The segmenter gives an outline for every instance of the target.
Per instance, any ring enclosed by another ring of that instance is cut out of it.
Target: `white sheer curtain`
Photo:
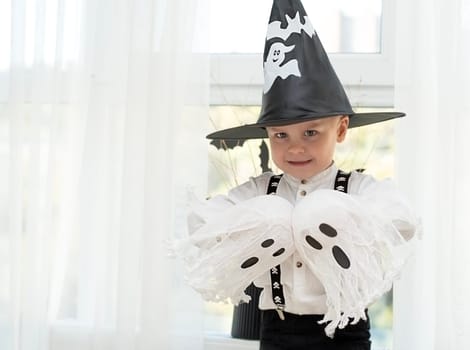
[[[423,240],[412,265],[395,289],[395,349],[402,350],[453,350],[470,349],[470,339],[468,335],[470,328],[470,272],[470,232],[468,222],[470,212],[468,202],[470,195],[470,116],[470,0],[397,0],[397,60],[396,108],[407,112],[408,116],[400,125],[398,142],[399,178],[408,191],[423,221]]]
[[[164,241],[185,231],[184,205],[187,183],[205,193],[207,146],[204,139],[208,109],[209,74],[206,41],[207,6],[204,0],[1,0],[0,8],[0,348],[7,350],[202,349],[202,305],[199,297],[185,287],[177,262],[168,258]]]

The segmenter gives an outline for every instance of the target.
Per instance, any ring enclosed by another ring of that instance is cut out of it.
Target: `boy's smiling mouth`
[[[297,166],[301,166],[309,164],[312,160],[310,158],[309,160],[297,161],[288,160],[287,162],[291,165]]]

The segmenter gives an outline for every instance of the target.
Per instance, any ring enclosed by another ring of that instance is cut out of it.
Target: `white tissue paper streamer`
[[[197,228],[188,238],[173,242],[171,249],[173,253],[183,259],[186,272],[186,278],[189,285],[201,294],[204,299],[210,301],[229,301],[235,305],[241,302],[247,302],[251,299],[244,292],[251,282],[274,266],[278,265],[289,257],[294,252],[294,247],[291,224],[292,205],[286,200],[280,197],[271,195],[260,196],[235,204],[231,202],[224,196],[219,196],[204,202],[198,202],[192,199],[192,211],[189,217],[191,227]]]
[[[418,225],[410,214],[407,205],[394,189],[392,184],[382,182],[371,186],[364,195],[350,195],[332,190],[318,190],[305,197],[294,209],[292,219],[295,246],[307,265],[323,284],[327,299],[327,311],[321,323],[326,323],[325,333],[333,338],[336,327],[343,328],[349,323],[357,323],[361,318],[366,320],[365,309],[391,288],[393,280],[397,278],[400,271],[412,251],[416,229]]]

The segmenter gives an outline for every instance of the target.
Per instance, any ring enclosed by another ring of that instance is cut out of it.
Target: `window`
[[[357,0],[353,2],[346,0],[332,0],[328,2],[320,0],[304,0],[303,4],[309,16],[314,27],[319,34],[327,51],[331,53],[381,53],[381,35],[382,1],[378,0]],[[211,28],[210,32],[211,46],[211,53],[258,53],[262,52],[267,23],[272,0],[240,0],[235,2],[220,0],[211,0]],[[227,31],[226,28],[237,28],[237,30]],[[230,16],[223,15],[229,12]]]
[[[316,22],[311,21],[316,28],[323,44],[329,53],[330,59],[354,107],[393,107],[393,85],[394,73],[393,66],[394,40],[393,35],[394,13],[394,2],[390,0],[360,0],[352,2],[345,0],[336,0],[327,2],[316,0],[303,0],[307,12]],[[227,0],[211,0],[211,38],[212,42],[211,67],[211,104],[216,105],[259,105],[261,101],[261,87],[263,83],[262,62],[262,53],[271,4],[271,0],[243,1],[232,2]],[[248,31],[242,27],[243,22],[249,22]],[[244,11],[248,14],[244,17],[240,14]],[[368,38],[364,41],[365,32]],[[370,19],[364,21],[364,16]]]

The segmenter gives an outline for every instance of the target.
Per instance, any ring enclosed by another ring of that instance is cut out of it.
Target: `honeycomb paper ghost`
[[[286,200],[280,197],[264,195],[253,198],[225,208],[216,216],[199,212],[207,220],[187,239],[176,242],[173,246],[173,251],[185,260],[187,283],[202,295],[204,299],[211,301],[219,301],[230,300],[233,304],[237,304],[241,301],[247,302],[251,299],[244,292],[251,282],[274,266],[278,265],[289,257],[294,251],[291,222],[292,205]]]
[[[292,216],[292,222],[295,246],[306,264],[322,283],[326,293],[327,311],[321,323],[326,323],[326,335],[333,336],[336,327],[343,328],[349,323],[356,323],[361,319],[366,319],[365,309],[391,288],[393,282],[409,254],[411,242],[406,241],[393,223],[387,220],[386,214],[378,212],[359,198],[332,190],[319,190],[307,196],[296,206]]]

